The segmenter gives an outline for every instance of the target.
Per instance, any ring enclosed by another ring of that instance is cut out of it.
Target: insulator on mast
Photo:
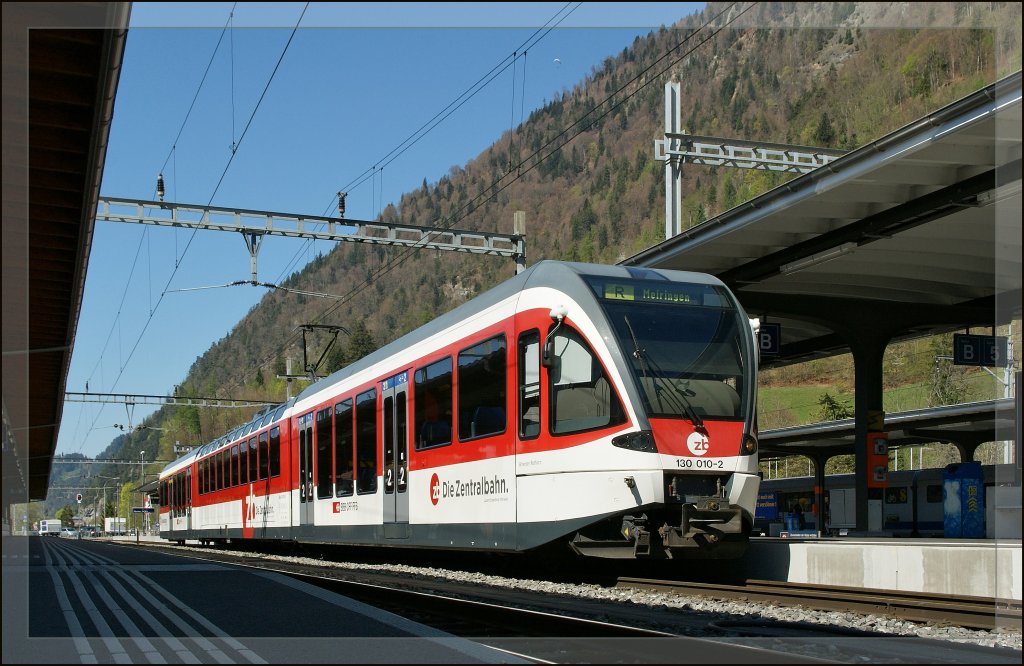
[[[165,191],[165,187],[163,177],[160,173],[157,180],[157,194],[160,202],[164,201]]]
[[[345,215],[345,200],[347,196],[347,192],[340,192],[340,190],[337,194],[338,198],[338,207],[339,217],[344,219]]]

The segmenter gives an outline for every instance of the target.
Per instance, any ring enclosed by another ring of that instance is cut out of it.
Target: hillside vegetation
[[[382,219],[401,223],[511,232],[514,211],[526,211],[528,263],[547,258],[614,263],[664,240],[664,165],[653,158],[653,141],[664,132],[664,83],[669,80],[681,81],[683,126],[691,133],[853,150],[1017,70],[1021,67],[1021,11],[1019,3],[759,3],[716,34],[700,27],[729,6],[711,2],[703,12],[647,35],[608,57],[572,90],[564,90],[475,158],[442,174],[424,174],[423,185],[383,210]],[[295,327],[303,323],[334,324],[361,331],[359,340],[343,335],[323,372],[330,371],[438,316],[514,274],[512,261],[472,255],[401,250],[342,243],[289,277],[285,285],[345,296],[332,302],[280,292],[270,293],[225,336],[194,362],[179,386],[166,388],[176,394],[284,400],[286,358],[294,359],[296,373],[303,357]],[[852,371],[849,357],[839,357],[764,373],[761,395],[762,429],[821,420],[822,395],[852,405]],[[886,355],[886,411],[996,395],[993,383],[969,376],[940,378],[935,357],[941,343],[925,340],[893,346]],[[174,442],[193,444],[209,441],[250,415],[239,411],[167,407],[146,422],[163,430],[147,430],[117,439],[104,455],[133,459],[172,459]],[[782,183],[791,175],[739,169],[688,167],[684,170],[686,224],[696,225]],[[717,24],[737,15],[734,7]]]

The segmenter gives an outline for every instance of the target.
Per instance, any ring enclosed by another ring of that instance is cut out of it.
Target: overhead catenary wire
[[[274,67],[261,94],[254,107],[235,145],[215,187],[210,195],[207,205],[211,204],[220,188],[247,133],[267,93],[294,38],[300,24],[309,6],[308,1],[304,6]],[[135,354],[144,337],[181,265],[181,261],[190,248],[198,230],[193,230],[165,286],[148,316],[127,358],[123,360],[117,376],[110,387],[111,391],[115,388],[123,375],[125,368]],[[94,428],[102,413],[102,406],[90,428],[90,433]],[[164,168],[174,151],[174,145],[164,163]],[[185,125],[184,121],[175,140],[175,145]],[[186,115],[186,121],[195,103],[195,98]],[[218,48],[223,36],[223,31],[218,42]],[[84,444],[84,438],[79,446],[79,451]],[[203,78],[205,82],[206,73]]]
[[[370,179],[373,187],[371,205],[377,204],[376,173],[384,167],[390,164],[480,92],[513,64],[517,54],[521,52],[524,60],[524,70],[526,52],[541,41],[582,5],[582,2],[570,3],[565,4],[550,18],[514,49],[511,63],[507,55],[448,104],[377,161],[354,178],[345,186],[338,189],[350,193]],[[279,275],[278,282],[297,264],[299,258],[305,251],[310,241],[305,241]],[[321,216],[327,216],[334,206],[336,200],[333,194],[330,201],[326,206]],[[523,78],[525,88],[525,70]],[[522,121],[522,111],[520,117],[520,125]]]
[[[619,94],[657,68],[667,58],[688,44],[722,17],[728,14],[739,2],[734,2],[724,8],[695,29],[677,44],[668,50],[654,62],[610,94],[585,114],[563,129],[542,146],[520,161],[515,173],[506,174],[500,177],[479,195],[474,197],[444,220],[435,225],[440,228],[450,228],[475,208],[477,202],[495,196],[523,177],[577,136],[650,84],[698,48],[712,39],[759,3],[754,2],[734,15],[668,64],[626,96],[611,104]],[[412,246],[404,249],[339,298],[313,319],[313,323],[320,323],[347,303],[376,280],[404,263],[418,247]],[[296,341],[298,337],[293,333],[275,350],[256,363],[253,367],[261,367],[272,360]],[[567,137],[555,148],[540,156],[549,147],[563,137]],[[226,386],[226,391],[241,386],[239,381]],[[499,64],[480,80],[485,79],[499,69]],[[593,115],[604,106],[609,106],[601,115]],[[585,127],[581,124],[592,116]],[[534,157],[536,162],[525,167]],[[507,183],[501,184],[507,178],[511,178]],[[344,190],[351,192],[351,186]]]

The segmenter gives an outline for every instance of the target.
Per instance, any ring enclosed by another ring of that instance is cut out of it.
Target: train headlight
[[[636,451],[653,453],[657,451],[652,432],[646,431],[633,432],[618,436],[612,439],[612,444],[618,447]]]
[[[744,437],[742,452],[743,454],[748,455],[755,453],[757,450],[757,438],[749,434]]]

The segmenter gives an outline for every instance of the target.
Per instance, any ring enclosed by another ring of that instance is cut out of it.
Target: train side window
[[[499,335],[461,351],[458,356],[458,393],[459,439],[464,440],[503,433],[506,429],[506,384],[507,368],[505,335]]]
[[[356,452],[358,473],[357,474],[357,494],[375,493],[377,489],[377,419],[376,388],[356,396]]]
[[[943,488],[941,484],[926,485],[926,502],[931,503],[943,502]]]
[[[225,487],[224,478],[226,466],[224,452],[222,451],[218,453],[216,458],[217,462],[216,480],[217,486],[217,490],[223,490]]]
[[[551,432],[556,435],[580,432],[624,423],[626,419],[622,405],[596,356],[583,338],[574,330],[562,326],[554,336],[554,363],[549,371],[549,383]]]
[[[518,380],[519,402],[519,434],[522,439],[529,439],[536,438],[540,433],[540,360],[539,353],[540,345],[539,332],[536,328],[520,335],[518,345]]]
[[[353,420],[352,399],[350,398],[335,405],[335,487],[337,496],[353,495]]]
[[[258,480],[258,459],[256,437],[251,437],[248,442],[249,474],[249,481],[254,482]]]
[[[231,448],[230,461],[230,467],[231,485],[235,486],[239,485],[239,475],[238,471],[239,455],[239,447],[236,445]]]
[[[263,432],[258,436],[259,452],[259,475],[260,480],[267,480],[269,473],[268,432]]]
[[[275,427],[270,430],[269,449],[270,474],[273,478],[279,476],[281,471],[280,460],[280,427]]]
[[[417,370],[414,375],[415,406],[414,424],[416,436],[415,447],[418,450],[450,444],[452,439],[452,357],[447,357]]]
[[[248,447],[245,441],[242,441],[239,446],[240,451],[239,460],[239,469],[240,483],[244,485],[249,483],[248,466]]]
[[[317,412],[315,417],[316,423],[315,433],[316,441],[316,460],[317,498],[321,499],[333,496],[332,479],[333,464],[332,455],[333,444],[332,439],[332,409],[328,407]]]

